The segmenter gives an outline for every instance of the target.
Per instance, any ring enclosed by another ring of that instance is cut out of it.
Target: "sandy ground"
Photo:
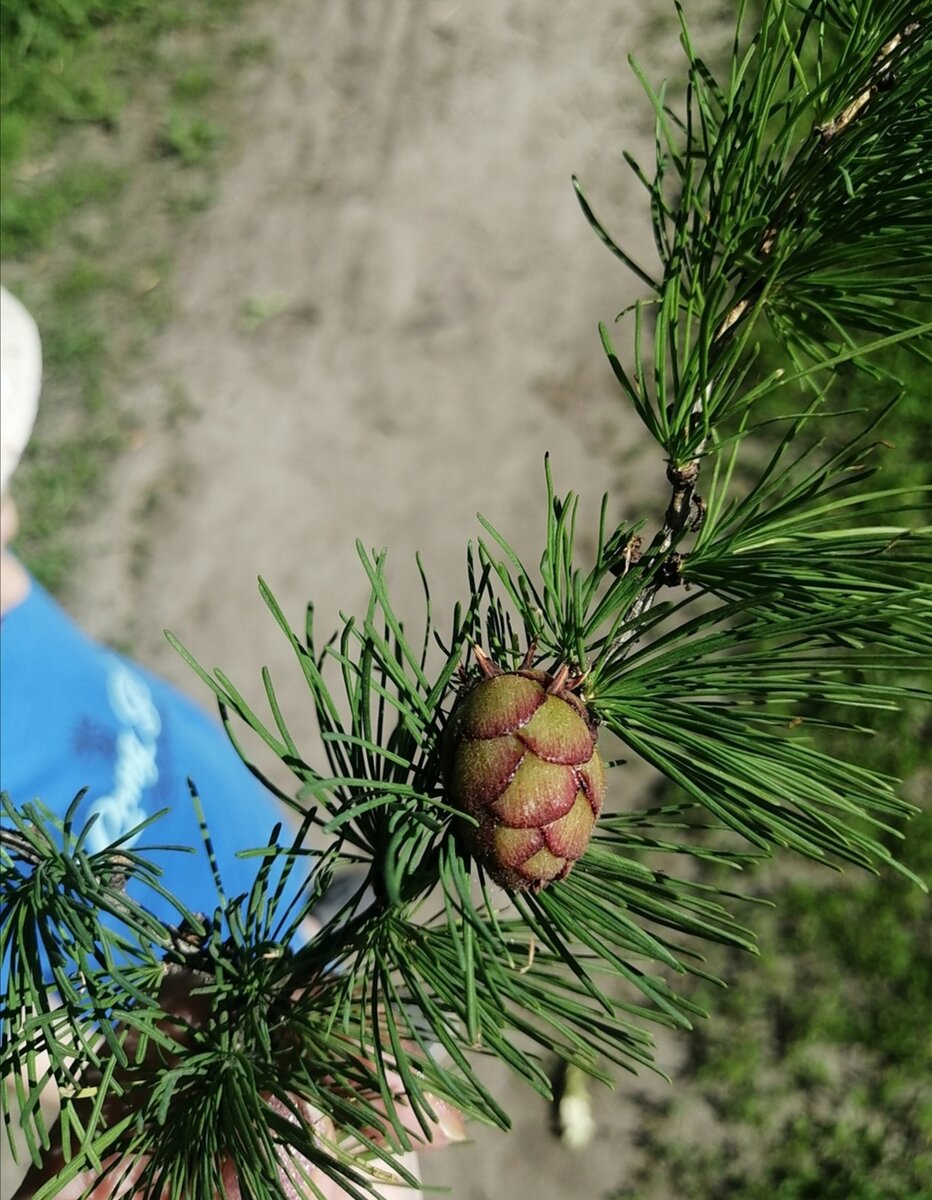
[[[105,508],[82,534],[84,555],[70,594],[71,607],[91,631],[124,646],[196,695],[205,692],[160,635],[170,627],[206,666],[220,665],[251,697],[260,698],[259,668],[267,664],[297,731],[309,725],[306,696],[287,646],[258,597],[255,577],[263,575],[297,626],[313,596],[321,630],[333,628],[339,609],[359,612],[367,592],[353,543],[390,548],[390,577],[398,610],[418,621],[422,595],[412,556],[421,550],[439,613],[464,594],[464,549],[480,509],[534,561],[540,553],[544,517],[542,461],[549,449],[558,487],[582,493],[590,520],[602,490],[611,493],[611,516],[657,511],[663,491],[663,463],[619,398],[595,330],[640,293],[636,282],[592,235],[574,200],[569,177],[575,171],[614,234],[650,264],[652,250],[643,197],[620,156],[624,147],[651,161],[651,113],[625,60],[635,50],[659,77],[678,67],[673,7],[664,1],[513,0],[499,4],[285,0],[255,12],[255,34],[271,39],[270,59],[245,71],[237,102],[236,137],[214,207],[188,225],[178,256],[176,312],[124,397],[140,428],[135,449],[116,464]],[[438,1155],[426,1165],[428,1180],[452,1187],[455,1198],[603,1196],[622,1185],[633,1153],[638,1099],[631,1085],[595,1094],[599,1133],[590,1154],[575,1157],[551,1137],[547,1105],[496,1067],[488,1070],[518,1129],[511,1137],[478,1129],[474,1145]],[[634,767],[624,783],[629,792],[644,780]]]

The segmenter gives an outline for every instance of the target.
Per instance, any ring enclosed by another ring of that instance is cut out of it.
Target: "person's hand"
[[[104,1169],[111,1168],[99,1184],[97,1171],[82,1172],[54,1193],[58,1200],[141,1200],[143,1194],[138,1185],[145,1163],[122,1163],[113,1156],[104,1160]],[[173,971],[167,974],[160,998],[161,1008],[178,1016],[177,1022],[166,1023],[167,1031],[182,1045],[189,1031],[198,1027],[206,1018],[205,996],[192,994],[193,978],[189,972]],[[463,1118],[453,1107],[433,1097],[431,1103],[437,1117],[428,1143],[405,1099],[400,1077],[390,1073],[387,1082],[397,1098],[396,1110],[422,1148],[434,1149],[465,1138]],[[52,1135],[53,1144],[41,1167],[30,1171],[13,1200],[30,1200],[44,1183],[54,1178],[64,1166],[63,1148],[56,1138],[57,1126]],[[377,1193],[386,1200],[416,1200],[420,1193],[401,1183],[391,1183],[384,1163],[376,1162],[368,1167],[368,1174],[379,1183]],[[331,1119],[297,1098],[295,1104],[322,1145],[336,1142],[336,1135]],[[346,1200],[347,1192],[298,1155],[293,1162],[309,1172],[323,1200]],[[132,1110],[132,1102],[111,1093],[104,1110],[104,1118],[110,1126]],[[241,1190],[232,1163],[223,1164],[223,1200],[241,1200]],[[143,1066],[156,1071],[165,1064],[161,1050],[150,1043]],[[410,1152],[398,1157],[399,1164],[412,1175],[417,1175],[417,1154]],[[294,1119],[277,1097],[265,1097],[269,1109],[286,1118]],[[290,1198],[299,1196],[283,1169],[280,1176],[284,1195]],[[138,1040],[131,1034],[124,1045],[131,1060]],[[360,1163],[360,1170],[366,1173],[367,1165]],[[189,1200],[207,1200],[201,1196]]]
[[[136,1189],[145,1164],[137,1163],[128,1171],[112,1159],[104,1159],[104,1169],[113,1165],[114,1169],[96,1187],[97,1173],[92,1171],[82,1172],[55,1193],[57,1200],[141,1200],[143,1193]],[[432,1149],[463,1139],[462,1118],[438,1100],[433,1105],[444,1113],[428,1147]],[[48,1157],[42,1170],[30,1173],[14,1200],[27,1200],[34,1195],[43,1182],[54,1177],[64,1163],[58,1146]],[[384,1165],[376,1164],[381,1168],[377,1176],[373,1173],[372,1177],[378,1180],[377,1195],[384,1200],[419,1200],[421,1193],[401,1183],[381,1182],[388,1175]],[[310,1167],[309,1174],[319,1191],[320,1200],[348,1200],[348,1193],[318,1170]],[[302,1104],[305,1117],[322,1141],[333,1140],[334,1132],[330,1119]],[[228,1163],[223,1170],[223,1200],[241,1200],[242,1195],[234,1169]],[[409,1152],[398,1157],[399,1164],[412,1175],[418,1175],[417,1153]],[[300,1196],[283,1172],[281,1178],[284,1195],[290,1198]],[[280,1101],[273,1098],[268,1101],[270,1107],[283,1115],[288,1116]],[[296,1158],[294,1163],[306,1169],[310,1166],[306,1160]],[[400,1081],[390,1076],[391,1086],[399,1086]],[[162,1195],[167,1200],[168,1189]]]

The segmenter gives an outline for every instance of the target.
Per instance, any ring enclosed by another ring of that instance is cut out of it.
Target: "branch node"
[[[670,587],[680,586],[683,582],[681,567],[685,557],[675,551],[662,563],[658,571],[657,580],[660,585]]]

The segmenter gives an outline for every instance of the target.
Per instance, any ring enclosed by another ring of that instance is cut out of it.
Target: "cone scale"
[[[472,854],[494,881],[513,891],[536,890],[565,877],[587,847],[602,806],[606,773],[597,748],[595,725],[583,704],[567,684],[565,670],[553,675],[529,667],[510,672],[500,671],[483,656],[478,658],[487,675],[462,696],[453,710],[446,736],[446,776],[448,797],[455,806],[478,823],[461,822],[461,834]]]

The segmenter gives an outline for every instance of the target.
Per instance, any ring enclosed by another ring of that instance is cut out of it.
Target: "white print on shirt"
[[[143,791],[156,783],[159,774],[156,762],[158,737],[161,731],[161,718],[145,682],[122,663],[116,662],[107,679],[107,689],[112,711],[122,727],[116,738],[116,753],[113,790],[110,794],[95,801],[90,807],[89,814],[98,816],[87,838],[88,851],[95,853],[110,845],[142,822],[147,816],[142,800]],[[122,844],[129,849],[138,839],[138,835]]]

